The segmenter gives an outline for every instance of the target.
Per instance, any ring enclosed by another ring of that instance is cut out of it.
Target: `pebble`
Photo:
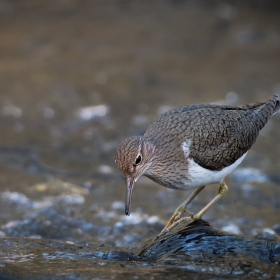
[[[233,234],[238,234],[236,235],[242,234],[242,233],[238,226],[234,224],[229,224],[226,226],[222,227],[222,230]]]

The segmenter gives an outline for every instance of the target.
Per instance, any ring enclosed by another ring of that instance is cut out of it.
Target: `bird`
[[[192,194],[175,210],[162,232],[169,230],[180,220],[183,213],[188,212],[187,207],[190,203],[208,184],[219,184],[218,193],[210,202],[197,213],[190,216],[195,220],[199,219],[229,190],[225,182],[225,177],[235,169],[244,159],[248,151],[256,141],[260,131],[271,117],[280,109],[280,100],[278,95],[274,95],[271,99],[263,102],[237,106],[206,104],[187,105],[172,109],[160,115],[149,125],[143,136],[132,136],[122,141],[117,149],[115,160],[117,166],[124,176],[126,180],[125,214],[130,216],[131,199],[134,186],[138,178],[142,175],[167,188],[182,190],[193,190]]]

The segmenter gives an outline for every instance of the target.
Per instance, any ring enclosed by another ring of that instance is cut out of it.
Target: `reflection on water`
[[[192,223],[185,222],[177,229],[163,235],[145,245],[139,254],[134,250],[129,250],[102,244],[97,245],[92,243],[80,244],[75,245],[68,242],[64,243],[52,240],[24,238],[1,238],[0,243],[2,250],[0,258],[2,264],[0,268],[1,276],[13,275],[14,277],[19,276],[23,279],[29,279],[36,276],[50,278],[54,276],[64,276],[70,279],[82,277],[82,279],[93,279],[89,277],[113,277],[118,279],[121,275],[129,278],[136,274],[142,279],[160,276],[164,279],[171,279],[182,275],[192,277],[192,273],[204,273],[200,276],[205,280],[217,274],[218,278],[236,275],[242,276],[272,278],[280,276],[279,263],[280,258],[279,245],[279,239],[272,235],[256,239],[244,238],[228,234],[217,230],[204,221],[200,220]]]
[[[103,243],[111,246],[108,251],[116,246],[138,248],[149,238],[156,236],[175,209],[187,196],[187,192],[168,190],[143,177],[134,189],[132,213],[130,217],[124,216],[125,183],[114,163],[115,149],[126,136],[141,134],[156,116],[173,107],[193,103],[214,103],[238,104],[266,100],[274,93],[279,93],[280,39],[280,23],[278,1],[248,1],[236,4],[216,1],[206,4],[202,1],[154,1],[144,4],[140,1],[115,1],[111,3],[96,1],[81,3],[77,1],[0,1],[0,177],[0,237],[30,237],[43,242],[45,238],[74,243]],[[280,176],[279,115],[275,115],[269,122],[242,164],[228,179],[229,193],[204,217],[218,228],[238,234],[252,235],[280,234],[279,212],[280,208]],[[49,268],[57,275],[63,276],[86,271],[108,279],[114,274],[116,278],[135,276],[135,268],[140,278],[173,275],[178,279],[183,275],[174,268],[174,263],[140,264],[103,261],[87,254],[78,258],[70,249],[60,257],[67,261],[61,272],[61,262],[57,262],[60,250],[48,252],[47,248],[37,253],[33,250],[23,253],[25,244],[19,253],[4,256],[0,264],[6,274],[15,273],[30,275],[32,265],[34,276]],[[205,205],[217,191],[217,186],[210,186],[189,206],[193,212]],[[202,276],[185,267],[193,280]]]

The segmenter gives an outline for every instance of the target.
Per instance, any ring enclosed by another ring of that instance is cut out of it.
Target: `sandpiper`
[[[271,116],[280,109],[280,100],[277,94],[265,102],[239,106],[203,104],[183,106],[171,110],[161,115],[150,124],[143,136],[133,136],[123,141],[118,148],[116,154],[116,164],[126,177],[127,189],[125,204],[125,214],[130,215],[131,198],[134,185],[138,178],[143,175],[164,186],[170,188],[184,190],[194,189],[193,193],[177,208],[164,229],[169,229],[181,216],[185,212],[188,205],[207,185],[216,183],[220,185],[217,195],[200,211],[191,218],[200,219],[210,207],[227,192],[228,188],[223,179],[240,164],[255,141],[259,133]]]

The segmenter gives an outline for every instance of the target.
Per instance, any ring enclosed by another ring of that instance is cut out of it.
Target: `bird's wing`
[[[244,110],[222,107],[219,108],[204,110],[193,112],[190,122],[191,149],[190,156],[196,163],[205,168],[212,170],[220,170],[232,164],[245,153],[248,151],[256,140],[262,125],[256,117],[252,110]]]
[[[158,146],[164,147],[165,146],[171,149],[176,146],[180,145],[180,149],[183,142],[191,140],[189,157],[193,158],[196,163],[205,168],[212,170],[220,170],[232,164],[245,153],[249,150],[255,141],[261,129],[274,112],[276,104],[276,99],[271,99],[266,102],[236,107],[215,105],[197,105],[185,106],[173,109],[162,115],[149,126],[144,136],[150,138]]]

